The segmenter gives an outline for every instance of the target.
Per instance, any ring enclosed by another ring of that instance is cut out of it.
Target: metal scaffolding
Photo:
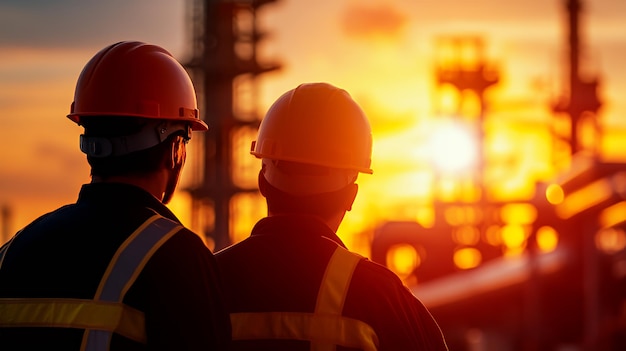
[[[239,163],[235,154],[237,138],[252,134],[258,127],[260,119],[256,112],[257,76],[280,68],[276,63],[260,63],[257,56],[259,43],[264,37],[257,24],[257,13],[260,8],[277,0],[193,0],[189,13],[192,27],[192,57],[185,65],[189,71],[196,86],[201,114],[209,126],[209,132],[204,135],[196,159],[200,164],[196,167],[195,182],[188,190],[192,198],[192,227],[200,227],[207,239],[214,242],[216,251],[231,244],[232,199],[236,194],[257,191],[256,182],[242,181],[235,178],[241,173],[233,168],[246,166]]]

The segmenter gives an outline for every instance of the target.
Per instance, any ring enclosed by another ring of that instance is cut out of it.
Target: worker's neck
[[[345,214],[345,210],[337,213],[326,218],[316,215],[311,215],[318,219],[327,225],[333,232],[337,232],[340,225],[343,220]],[[291,213],[277,213],[269,211],[267,216],[288,215]]]
[[[92,180],[91,183],[119,183],[133,185],[143,189],[151,194],[160,201],[162,201],[167,181],[167,177],[161,172],[155,172],[155,174],[148,176],[113,176],[104,178],[95,176],[92,176]]]

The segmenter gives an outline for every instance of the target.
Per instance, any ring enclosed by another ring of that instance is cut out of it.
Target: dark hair
[[[163,142],[150,148],[115,157],[97,157],[87,156],[87,160],[91,168],[91,176],[106,178],[114,176],[131,175],[144,175],[149,174],[157,170],[165,164],[169,157],[171,140],[176,135],[172,135]],[[112,116],[96,116],[92,117],[85,117],[80,120],[85,129],[85,136],[108,137],[116,137],[132,135],[138,132],[154,121],[144,118]]]
[[[302,214],[315,215],[327,219],[339,212],[349,208],[352,200],[352,188],[356,184],[350,184],[343,188],[336,191],[310,195],[304,195],[300,196],[287,193],[280,190],[268,183],[261,170],[258,177],[260,191],[266,199],[269,211],[273,213],[292,214]]]

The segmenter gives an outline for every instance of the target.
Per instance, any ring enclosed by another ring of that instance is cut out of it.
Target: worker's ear
[[[178,184],[183,165],[185,164],[186,154],[185,139],[181,136],[175,136],[170,142],[170,154],[167,158],[167,166],[170,170],[165,190],[161,201],[166,204],[170,201]]]
[[[262,195],[262,196],[266,197],[267,191],[267,185],[268,187],[267,181],[264,176],[265,169],[265,165],[263,165],[261,170],[259,171],[258,178],[258,182],[259,190]]]
[[[168,163],[168,167],[172,169],[182,168],[186,158],[186,149],[184,139],[182,136],[176,136],[171,143],[171,156]]]
[[[358,192],[358,184],[354,183],[350,185],[349,184],[346,196],[346,211],[350,211],[352,208],[352,206]]]

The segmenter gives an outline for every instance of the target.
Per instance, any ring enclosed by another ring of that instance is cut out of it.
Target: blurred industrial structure
[[[192,227],[200,229],[214,245],[215,250],[231,245],[232,222],[236,221],[232,208],[238,206],[237,201],[245,201],[245,196],[256,191],[256,167],[248,153],[250,140],[254,138],[260,119],[257,113],[257,76],[280,68],[277,63],[262,63],[258,61],[257,46],[264,36],[257,26],[257,10],[276,0],[192,0],[190,12],[192,27],[192,57],[186,64],[197,87],[200,110],[210,129],[203,139],[200,148],[195,150],[195,159],[200,163],[192,166],[194,177],[193,183],[188,190],[192,198]]]
[[[465,180],[457,174],[457,195],[435,200],[433,227],[427,228],[415,222],[389,222],[377,229],[372,245],[372,259],[393,268],[394,252],[407,245],[416,252],[412,271],[404,273],[415,294],[424,301],[439,322],[452,350],[509,350],[513,351],[594,350],[626,350],[626,176],[626,164],[605,162],[598,147],[602,139],[602,128],[598,114],[601,104],[598,94],[598,78],[583,69],[581,62],[580,16],[582,5],[580,0],[564,0],[567,23],[568,74],[563,95],[552,106],[554,126],[565,124],[569,128],[553,128],[552,158],[560,175],[549,181],[536,184],[534,196],[528,199],[498,200],[491,196],[483,174],[489,167],[484,149],[480,147],[476,171]],[[459,36],[443,38],[439,43],[447,52],[436,71],[438,85],[454,86],[460,96],[456,117],[470,120],[483,146],[489,137],[484,130],[487,108],[484,91],[498,82],[498,71],[485,60],[481,38]],[[468,109],[463,107],[468,98],[474,100],[474,116],[468,116]],[[593,130],[590,140],[583,142],[581,130]],[[521,252],[509,253],[510,246],[521,248]],[[435,186],[444,179],[438,176]]]
[[[553,116],[554,127],[551,157],[561,174],[550,181],[536,183],[531,197],[503,199],[492,196],[485,174],[491,168],[483,144],[478,151],[477,167],[470,173],[438,174],[433,185],[435,194],[452,177],[457,184],[451,196],[434,196],[432,225],[427,227],[417,222],[386,222],[375,230],[371,247],[371,259],[396,270],[395,260],[398,253],[413,252],[412,266],[400,275],[429,308],[440,323],[452,351],[558,351],[625,350],[626,343],[626,164],[605,162],[598,147],[602,136],[600,118],[599,78],[582,69],[581,54],[583,50],[580,20],[581,0],[559,0],[567,16],[566,65],[568,69],[562,96],[550,105]],[[247,203],[259,201],[256,186],[257,165],[247,152],[261,117],[256,115],[256,83],[259,75],[280,68],[277,63],[258,63],[257,44],[264,38],[256,23],[257,11],[275,0],[193,0],[189,15],[192,19],[193,53],[187,65],[197,86],[201,112],[211,129],[195,152],[198,163],[192,166],[193,182],[187,189],[192,198],[193,228],[199,228],[218,250],[233,243],[233,227],[242,219],[234,217]],[[441,37],[437,45],[445,52],[435,71],[438,87],[452,87],[460,95],[454,116],[474,128],[474,133],[483,143],[490,137],[484,127],[490,111],[484,92],[499,82],[500,71],[485,58],[482,39],[477,37]],[[591,141],[581,138],[582,129],[593,131]]]

